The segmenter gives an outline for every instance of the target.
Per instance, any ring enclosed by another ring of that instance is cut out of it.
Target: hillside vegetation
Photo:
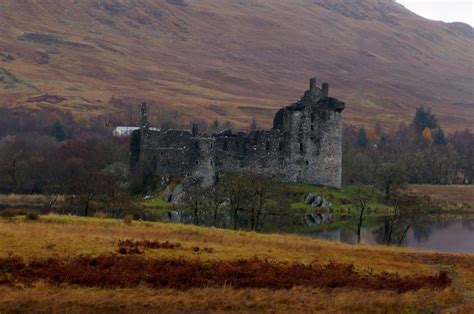
[[[473,256],[438,254],[402,249],[346,245],[293,236],[260,234],[177,225],[143,222],[125,223],[119,220],[68,217],[50,215],[28,222],[22,217],[0,221],[0,311],[98,311],[102,312],[153,311],[259,311],[302,312],[353,311],[376,312],[456,311],[467,313],[474,311],[474,260]]]
[[[154,123],[176,114],[183,120],[230,121],[239,127],[246,126],[254,116],[260,125],[269,126],[276,109],[300,97],[306,88],[308,77],[315,76],[330,83],[331,94],[347,102],[346,121],[351,124],[371,124],[376,120],[393,125],[408,117],[422,103],[432,106],[448,131],[469,127],[474,119],[472,93],[474,65],[472,50],[474,41],[471,26],[459,23],[446,24],[423,19],[391,0],[293,0],[289,1],[239,0],[115,0],[87,0],[81,1],[59,0],[4,0],[0,5],[0,105],[45,115],[54,111],[69,111],[79,120],[106,114],[124,123],[133,123],[129,109],[140,99],[151,101]]]

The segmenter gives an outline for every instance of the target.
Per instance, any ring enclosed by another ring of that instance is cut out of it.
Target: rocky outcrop
[[[323,197],[313,192],[310,192],[305,198],[305,202],[307,205],[311,205],[311,207],[316,208],[332,208],[333,204],[332,203],[329,199]]]

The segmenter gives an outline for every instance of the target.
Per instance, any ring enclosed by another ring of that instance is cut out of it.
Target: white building
[[[121,126],[117,126],[113,131],[113,136],[120,137],[125,136],[129,136],[134,132],[132,131],[138,130],[141,128],[139,127]],[[156,131],[160,131],[160,129],[158,128],[148,128],[151,130]]]
[[[134,130],[138,130],[141,128],[139,127],[135,127],[121,126],[117,126],[113,131],[113,136],[119,137],[126,136],[130,136]]]

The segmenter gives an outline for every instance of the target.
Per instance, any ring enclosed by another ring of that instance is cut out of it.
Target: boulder
[[[184,202],[184,198],[185,194],[183,185],[181,184],[180,184],[176,186],[172,193],[172,200],[171,198],[172,203],[177,204],[183,204]]]
[[[331,201],[327,199],[323,199],[323,201],[321,205],[321,208],[332,208],[333,206],[332,202]]]
[[[164,194],[163,195],[163,200],[166,202],[171,202],[172,200],[172,196],[173,196],[170,186],[168,186],[165,190]]]
[[[310,205],[314,202],[315,198],[319,195],[315,194],[317,193],[311,192],[306,196],[305,201],[305,203],[309,205]]]
[[[319,196],[316,196],[311,204],[311,207],[316,208],[321,207],[325,200],[324,199],[324,198],[318,195]]]

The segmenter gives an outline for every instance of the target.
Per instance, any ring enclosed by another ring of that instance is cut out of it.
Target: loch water
[[[467,218],[455,218],[426,223],[422,225],[412,227],[408,232],[401,246],[413,248],[429,250],[440,252],[453,253],[467,253],[474,254],[474,216]],[[356,232],[352,229],[348,228],[346,229],[338,229],[326,231],[311,232],[308,235],[312,237],[353,244],[357,243],[357,237]],[[368,244],[383,244],[387,242],[383,234],[382,227],[369,228],[362,229],[362,242]]]

